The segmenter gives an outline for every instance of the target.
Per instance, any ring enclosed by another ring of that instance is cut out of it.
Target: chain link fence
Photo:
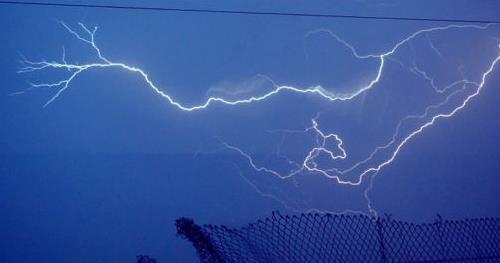
[[[180,218],[176,220],[177,234],[190,241],[196,249],[201,262],[240,262],[374,262],[500,262],[500,218],[483,218],[459,220],[444,220],[438,216],[437,220],[431,223],[417,224],[385,218],[376,218],[360,215],[341,215],[309,213],[289,216],[274,212],[272,216],[240,228],[233,228],[222,225],[196,225],[192,219]]]

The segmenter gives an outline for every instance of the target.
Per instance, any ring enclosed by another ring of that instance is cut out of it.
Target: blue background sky
[[[392,46],[396,41],[419,29],[444,24],[434,23],[249,16],[27,7],[1,5],[0,18],[2,26],[0,64],[2,91],[0,95],[0,231],[0,262],[133,262],[136,254],[149,254],[164,262],[196,262],[195,252],[187,242],[175,237],[174,219],[181,216],[193,217],[199,223],[223,223],[237,226],[284,208],[281,204],[258,194],[239,174],[253,175],[240,156],[224,150],[215,136],[238,145],[266,161],[267,155],[276,149],[276,139],[263,131],[270,129],[302,129],[317,111],[325,112],[325,128],[343,132],[347,139],[379,143],[390,134],[402,106],[417,104],[427,98],[412,89],[425,85],[406,76],[396,67],[390,68],[384,88],[348,105],[333,106],[317,98],[284,94],[267,103],[233,108],[218,105],[203,112],[182,113],[152,93],[138,76],[118,70],[94,70],[81,75],[57,101],[46,108],[41,107],[54,93],[49,89],[39,89],[17,96],[7,95],[28,88],[28,81],[56,80],[61,74],[50,72],[17,75],[19,52],[31,59],[60,59],[63,44],[69,61],[96,61],[92,50],[78,42],[55,21],[62,20],[73,25],[77,22],[99,26],[97,41],[107,58],[143,68],[158,85],[183,103],[198,104],[217,88],[242,87],[258,74],[265,74],[279,83],[303,87],[319,84],[345,91],[370,77],[374,68],[370,63],[359,65],[344,48],[322,34],[304,39],[306,32],[327,27],[347,40],[364,53],[380,52]],[[498,104],[500,77],[498,68],[479,97],[452,119],[440,122],[407,145],[393,164],[379,174],[370,195],[377,211],[410,221],[430,221],[438,213],[450,218],[500,216],[500,151],[500,125]],[[359,1],[288,1],[218,2],[170,1],[168,6],[210,8],[396,16],[453,17],[468,19],[497,19],[498,1],[443,1],[410,3]],[[418,56],[419,62],[434,68],[434,76],[443,84],[454,77],[447,70],[461,63],[468,65],[467,72],[474,76],[498,50],[485,49],[481,44],[492,40],[487,33],[500,38],[500,32],[498,28],[482,33],[445,35],[432,40],[450,56],[441,64],[433,63],[434,56],[425,52]],[[293,204],[308,200],[307,207],[324,207],[337,211],[348,208],[367,210],[360,189],[339,187],[321,180],[303,183],[304,193],[291,192],[288,201]],[[273,193],[294,189],[281,183],[257,177],[256,184]],[[402,53],[409,55],[427,42],[418,41]],[[163,1],[143,1],[141,5],[165,5]],[[105,3],[135,4],[131,1],[110,1]]]

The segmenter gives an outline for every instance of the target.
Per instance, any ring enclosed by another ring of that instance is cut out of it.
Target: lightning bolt
[[[220,141],[223,145],[241,155],[256,172],[266,173],[281,179],[287,179],[302,173],[310,173],[319,174],[333,180],[338,184],[354,186],[359,186],[364,182],[364,178],[371,175],[368,187],[363,191],[367,200],[369,212],[376,214],[372,206],[368,194],[373,185],[373,178],[385,167],[392,163],[405,145],[426,129],[434,125],[438,120],[450,118],[463,109],[476,97],[480,94],[488,78],[492,73],[500,60],[500,52],[491,61],[486,71],[482,73],[479,83],[462,78],[444,87],[438,87],[429,75],[415,64],[409,70],[429,83],[436,93],[447,96],[440,102],[429,106],[420,114],[409,115],[400,120],[391,139],[386,144],[377,147],[364,159],[343,170],[336,168],[322,169],[316,160],[320,156],[326,156],[334,163],[348,158],[348,153],[344,146],[344,142],[339,134],[323,132],[319,124],[320,113],[311,119],[311,126],[299,131],[282,131],[289,132],[312,133],[316,138],[316,145],[310,149],[301,163],[287,160],[296,167],[285,175],[274,170],[260,165],[250,155],[236,146]],[[66,52],[63,46],[62,61],[32,61],[22,57],[22,66],[18,72],[23,73],[44,70],[68,70],[68,77],[53,83],[30,83],[30,89],[37,88],[53,88],[57,90],[53,96],[43,105],[45,107],[55,102],[71,85],[74,80],[82,74],[92,69],[118,68],[128,72],[140,75],[150,89],[180,111],[191,112],[205,109],[215,104],[222,104],[228,106],[234,106],[261,102],[279,94],[285,92],[316,96],[330,102],[346,102],[354,99],[377,86],[383,75],[388,59],[396,60],[393,56],[400,48],[421,35],[425,36],[432,50],[441,57],[442,55],[429,38],[429,34],[440,31],[464,29],[485,30],[492,24],[482,26],[474,25],[449,25],[418,30],[395,44],[385,52],[374,54],[361,54],[350,44],[328,29],[320,29],[306,33],[306,37],[319,33],[327,34],[350,51],[353,57],[360,60],[374,60],[378,61],[374,76],[365,84],[358,87],[352,92],[345,94],[338,94],[327,90],[320,85],[311,87],[301,88],[284,85],[278,85],[271,80],[273,88],[269,91],[261,95],[232,100],[221,97],[211,96],[199,105],[185,105],[154,84],[147,73],[139,68],[119,62],[115,62],[105,57],[96,43],[97,26],[91,29],[78,22],[79,30],[75,30],[60,20],[61,25],[78,40],[89,45],[94,51],[96,55],[96,62],[86,64],[68,63],[66,59]],[[445,112],[435,113],[458,95],[464,93],[472,86],[473,92],[465,97],[460,104]],[[420,125],[401,138],[401,126],[412,120],[423,121]],[[246,182],[252,186],[259,194],[277,200],[287,208],[286,204],[273,195],[265,194],[246,178]],[[379,153],[390,150],[389,155],[377,159]],[[335,149],[330,149],[329,141],[335,145]],[[351,179],[348,178],[350,174],[354,174]],[[322,211],[317,208],[312,211]],[[282,159],[287,157],[281,154]],[[455,89],[458,85],[462,88]],[[454,90],[448,94],[448,90]],[[358,212],[346,210],[348,212]]]
[[[393,162],[401,150],[408,142],[441,119],[450,118],[469,104],[472,99],[480,94],[487,80],[500,60],[500,55],[497,55],[491,62],[486,71],[482,73],[480,83],[465,79],[457,80],[441,88],[436,85],[434,80],[424,71],[415,65],[409,69],[410,71],[426,80],[436,93],[443,94],[459,85],[461,88],[455,90],[446,96],[441,102],[426,107],[423,113],[414,115],[409,115],[400,120],[393,135],[391,140],[386,144],[378,147],[365,159],[356,163],[347,169],[341,170],[335,168],[331,169],[320,169],[314,159],[321,153],[325,153],[333,161],[340,159],[345,159],[347,156],[345,149],[341,147],[343,142],[338,134],[326,134],[319,129],[318,124],[318,115],[311,120],[312,126],[301,131],[287,130],[282,130],[282,132],[291,133],[307,132],[311,130],[315,131],[320,139],[317,141],[317,146],[313,147],[304,159],[302,166],[285,175],[261,166],[256,165],[251,156],[240,149],[234,146],[226,144],[226,147],[236,151],[248,160],[251,166],[258,172],[267,172],[282,179],[287,179],[303,172],[308,172],[317,173],[334,180],[339,184],[344,184],[354,186],[358,186],[362,184],[364,178],[368,175],[372,175],[370,179],[368,187],[364,190],[364,196],[367,202],[368,210],[371,214],[377,216],[377,211],[372,207],[372,202],[369,197],[369,192],[373,186],[373,180],[378,173],[386,166]],[[460,104],[447,112],[433,115],[430,119],[411,132],[398,142],[402,125],[406,122],[413,119],[422,120],[430,116],[432,111],[440,108],[448,104],[451,99],[466,91],[467,87],[475,87],[474,92],[466,97]],[[381,63],[383,63],[385,57],[391,55],[406,41],[420,32],[430,32],[438,29],[435,28],[419,31],[408,38],[400,42],[390,51],[379,55],[361,55],[351,46],[346,42],[330,31],[322,29],[313,32],[325,32],[331,35],[335,39],[350,49],[356,58],[363,59],[377,57],[382,58]],[[377,153],[390,147],[395,147],[389,157],[375,165],[362,169],[355,178],[355,180],[347,180],[341,179],[344,175],[371,161]],[[342,153],[336,156],[332,151],[325,148],[325,141],[329,138],[334,138],[337,142],[337,149]],[[450,26],[438,28],[442,30],[453,28],[463,28],[463,26]],[[346,210],[340,213],[364,213],[359,211],[354,211]],[[325,211],[313,209],[311,211],[332,213],[332,211]],[[435,46],[431,44],[431,48],[440,55]],[[473,27],[479,29],[484,29],[489,26],[477,27]]]

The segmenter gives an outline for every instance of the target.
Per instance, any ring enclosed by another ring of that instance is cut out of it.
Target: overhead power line
[[[137,6],[113,5],[79,4],[74,4],[50,2],[9,1],[0,1],[0,4],[7,5],[41,6],[50,7],[83,8],[97,8],[104,9],[127,10],[158,11],[174,12],[197,13],[225,14],[230,15],[257,15],[278,16],[301,17],[331,18],[346,19],[359,19],[382,20],[414,21],[431,22],[467,23],[494,24],[500,24],[500,20],[487,20],[465,19],[441,18],[419,17],[404,17],[382,16],[368,16],[356,15],[336,14],[288,12],[275,12],[259,11],[241,10],[219,9],[203,9],[181,8]]]

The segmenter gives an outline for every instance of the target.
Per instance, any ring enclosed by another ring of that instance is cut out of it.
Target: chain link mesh
[[[433,223],[417,224],[385,218],[376,218],[360,215],[341,215],[309,213],[289,216],[274,212],[272,216],[240,228],[232,228],[221,225],[196,225],[192,219],[180,218],[176,221],[178,235],[189,240],[195,247],[201,262],[240,262],[348,262],[500,262],[500,218],[484,218],[460,220],[444,220],[440,217]]]

